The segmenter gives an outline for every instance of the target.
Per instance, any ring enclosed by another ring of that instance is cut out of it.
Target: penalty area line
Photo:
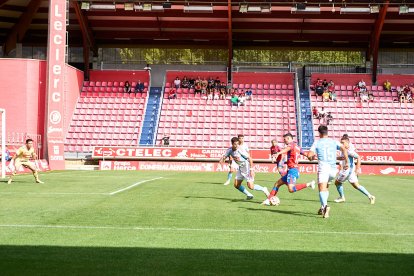
[[[414,233],[402,233],[368,232],[349,232],[331,231],[327,231],[323,232],[319,231],[281,230],[272,230],[250,229],[223,229],[201,228],[185,228],[163,227],[148,227],[132,226],[128,227],[114,226],[104,226],[60,225],[39,225],[0,224],[0,228],[37,228],[60,229],[99,230],[118,230],[141,231],[170,231],[179,232],[205,232],[228,233],[271,233],[278,234],[282,233],[299,234],[307,234],[312,235],[316,234],[323,235],[356,235],[379,236],[389,236],[394,237],[398,236],[405,237],[413,237]]]
[[[141,181],[133,184],[127,187],[117,190],[113,192],[108,193],[110,196],[111,194],[111,196],[119,193],[130,189],[140,185],[144,183],[160,179],[164,178],[162,177],[159,177],[151,179]]]

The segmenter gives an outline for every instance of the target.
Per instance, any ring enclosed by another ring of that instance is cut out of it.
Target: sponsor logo
[[[366,156],[362,156],[362,161],[375,162],[394,162],[394,158],[391,156],[373,156],[370,155]]]
[[[50,114],[50,122],[53,124],[59,124],[61,121],[61,113],[58,111],[52,111]]]
[[[400,174],[414,175],[414,168],[408,168],[402,167],[398,167],[398,169],[397,173]]]
[[[100,170],[111,170],[112,168],[112,162],[110,161],[101,161],[100,166]]]
[[[396,170],[394,168],[390,167],[385,169],[384,169],[379,172],[382,174],[387,175],[391,173],[394,173]]]
[[[61,155],[53,155],[55,156],[50,156],[50,160],[53,161],[63,161],[64,159],[65,158]]]
[[[182,158],[187,158],[188,156],[187,155],[187,151],[189,151],[185,149],[181,151],[182,152],[177,153],[177,157]]]
[[[64,130],[61,128],[54,128],[53,126],[49,126],[48,129],[47,134],[48,132],[48,134],[57,132],[61,132]]]

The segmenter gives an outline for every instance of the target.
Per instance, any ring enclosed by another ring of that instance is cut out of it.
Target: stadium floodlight
[[[248,4],[244,3],[243,3],[241,4],[240,4],[239,8],[239,12],[242,13],[247,13],[248,9]]]
[[[310,14],[319,14],[321,12],[321,8],[318,6],[308,6],[304,8],[306,9],[300,9],[294,6],[294,7],[291,8],[291,13],[294,14],[299,14],[303,13]]]
[[[128,3],[124,3],[124,10],[127,11],[133,11],[134,9],[134,3],[130,2]]]
[[[89,10],[90,8],[90,2],[81,2],[81,10]]]
[[[145,11],[152,11],[152,4],[150,3],[144,3],[142,6],[142,10]]]
[[[212,5],[206,6],[208,5],[202,6],[204,5],[187,5],[185,6],[184,7],[184,12],[188,12],[205,13],[212,13],[213,11],[213,7]]]
[[[116,10],[116,6],[113,2],[113,4],[103,4],[93,3],[90,5],[90,9],[97,10]]]
[[[363,8],[365,7],[341,7],[340,12],[342,14],[359,14],[364,13],[368,14],[371,13],[371,9],[369,7]]]
[[[249,4],[247,11],[250,12],[261,12],[262,8],[261,6],[250,6]]]
[[[261,13],[270,13],[271,11],[271,5],[264,5],[266,6],[262,6],[261,9]]]
[[[373,5],[371,6],[370,7],[370,13],[379,13],[379,8],[380,10],[379,5]]]
[[[409,13],[409,7],[406,5],[401,5],[399,8],[399,14],[405,14]]]

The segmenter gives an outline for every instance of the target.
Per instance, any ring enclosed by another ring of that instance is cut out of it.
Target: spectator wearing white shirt
[[[177,78],[174,80],[174,86],[176,89],[180,88],[181,84],[181,79],[180,81],[179,77],[175,77]]]

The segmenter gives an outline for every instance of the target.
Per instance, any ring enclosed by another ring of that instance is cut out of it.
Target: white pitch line
[[[147,180],[144,180],[133,184],[127,187],[117,190],[113,192],[109,193],[109,195],[114,195],[121,192],[125,191],[142,184],[148,182],[153,181],[158,179],[162,179],[164,177],[158,177],[156,178],[151,179]]]
[[[79,229],[98,230],[96,229],[105,230],[125,230],[148,231],[165,231],[172,232],[170,231],[181,232],[214,232],[221,233],[219,232],[228,233],[275,233],[308,234],[315,235],[313,234],[326,235],[356,235],[379,236],[402,236],[400,237],[414,236],[414,233],[398,233],[364,232],[351,232],[329,231],[322,232],[320,231],[308,231],[292,230],[294,231],[286,230],[271,230],[249,229],[223,229],[201,228],[185,228],[163,227],[147,227],[133,226],[129,227],[109,226],[94,226],[60,225],[34,225],[4,224],[0,224],[0,228],[38,228],[61,229]]]
[[[88,193],[70,192],[31,192],[0,192],[0,194],[21,194],[40,195],[110,195],[107,193]]]

